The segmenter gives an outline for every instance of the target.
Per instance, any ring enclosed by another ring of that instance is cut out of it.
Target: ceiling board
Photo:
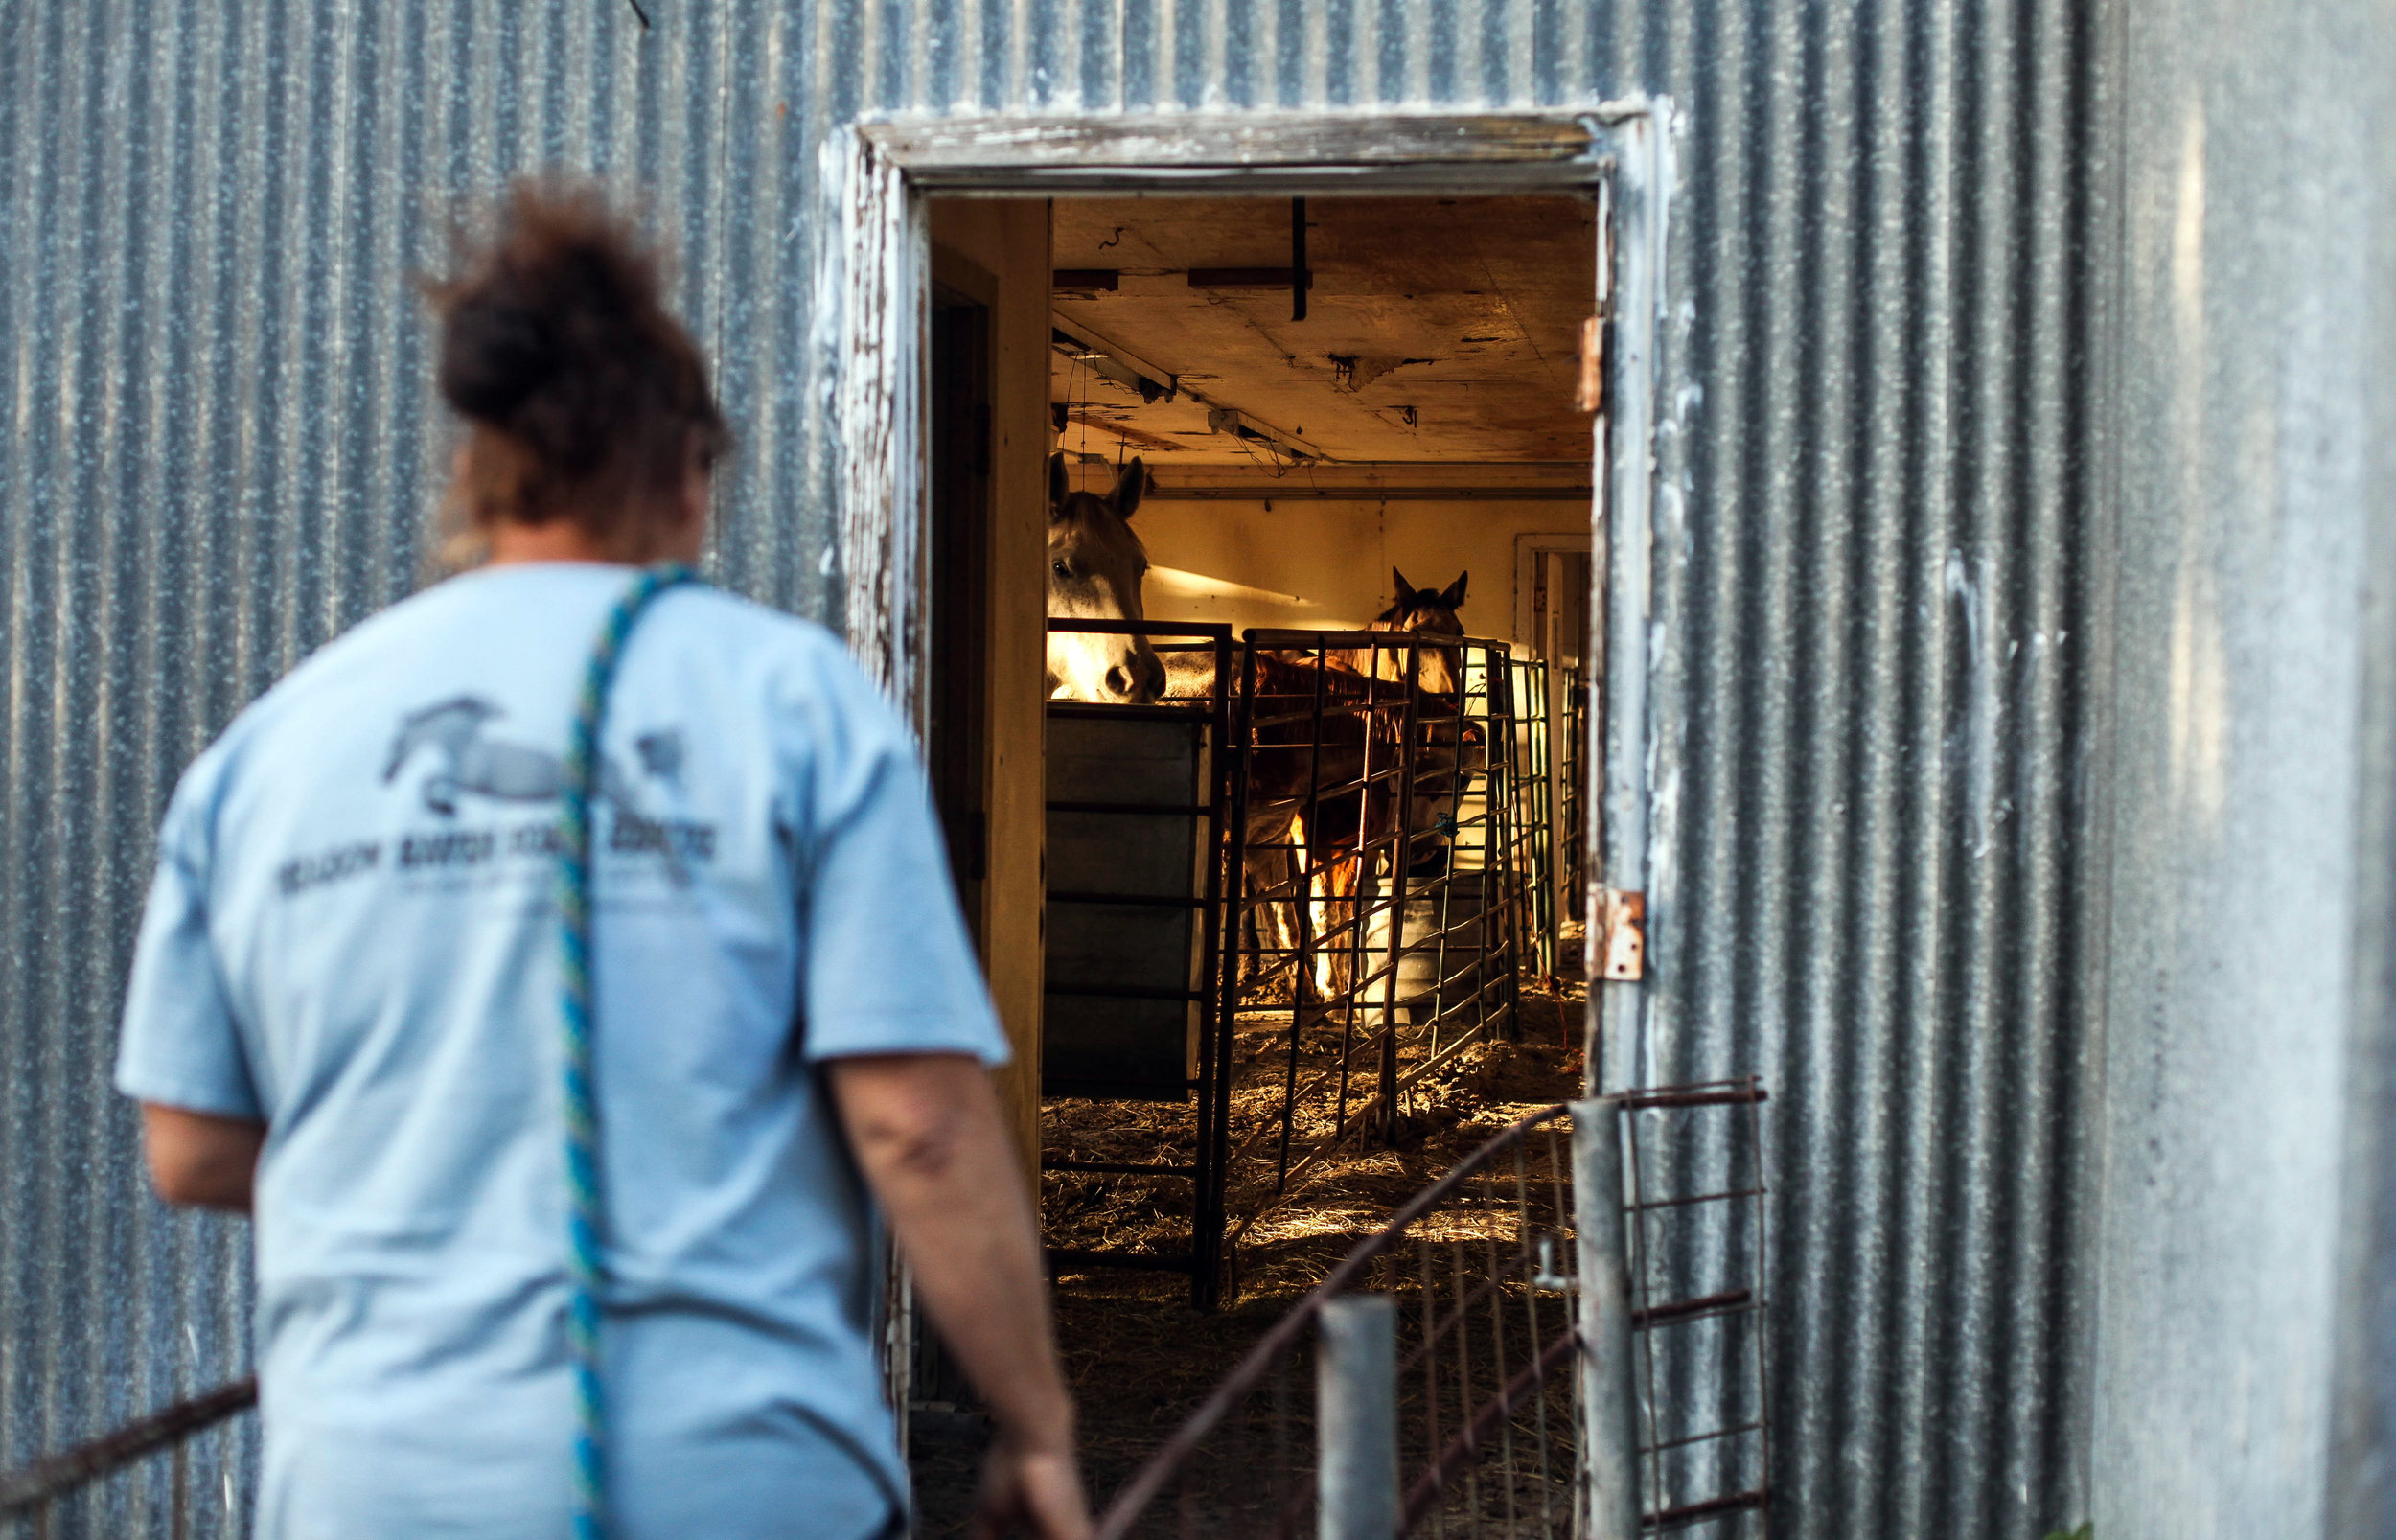
[[[1586,198],[1543,195],[1479,198],[1309,198],[1307,319],[1293,322],[1289,288],[1192,287],[1191,269],[1287,268],[1291,263],[1290,203],[1277,198],[1059,198],[1054,205],[1052,265],[1083,274],[1114,273],[1116,287],[1060,289],[1052,298],[1057,314],[1178,377],[1185,394],[1152,402],[1062,349],[1052,356],[1051,402],[1067,406],[1066,448],[1113,458],[1120,447],[1163,466],[1272,464],[1281,450],[1210,428],[1208,402],[1237,409],[1275,438],[1302,440],[1335,462],[1547,461],[1586,457],[1589,421],[1572,408],[1578,332],[1594,292],[1594,208]]]

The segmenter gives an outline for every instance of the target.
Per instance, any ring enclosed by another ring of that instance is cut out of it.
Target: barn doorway
[[[1225,1104],[1191,1087],[1190,1114],[1223,1122],[1188,1132],[1153,1100],[1070,1094],[1082,1022],[1098,1012],[1070,992],[1097,969],[1069,932],[1101,918],[1050,893],[1043,1160],[1060,1253],[1100,1269],[1190,1254],[1200,1298],[1238,1291],[1245,1254],[1267,1254],[1312,1192],[1339,1191],[1341,1168],[1437,1114],[1440,1067],[1481,1062],[1493,1043],[1562,1046],[1525,1023],[1551,1002],[1518,986],[1556,976],[1573,925],[1561,901],[1558,759],[1583,658],[1593,496],[1592,417],[1578,407],[1581,347],[1595,294],[1600,206],[1596,191],[1576,195],[1059,198],[1052,204],[1050,413],[1068,486],[1117,495],[1134,466],[1146,473],[1133,526],[1147,549],[1144,615],[1150,625],[1228,626],[1249,658],[1281,662],[1278,684],[1245,674],[1230,714],[1255,724],[1231,750],[1280,755],[1296,779],[1252,768],[1218,952],[1228,972],[1215,1011]],[[1346,731],[1402,736],[1409,668],[1456,676],[1414,701],[1417,736],[1392,763],[1373,816],[1370,741],[1352,771],[1334,770]],[[1472,641],[1406,657],[1352,645],[1401,611]],[[1189,1204],[1189,1241],[1181,1241],[1182,1204],[1136,1168],[1171,1162],[1217,1185]],[[1091,841],[1123,836],[1051,812],[1050,870]],[[1094,708],[1050,704],[1050,765]],[[1526,625],[1515,547],[1544,541]],[[1356,700],[1356,673],[1388,675],[1379,703]],[[1151,643],[1202,654],[1209,640],[1194,634]],[[1190,1011],[1193,1041],[1208,1027],[1204,1001]],[[1325,835],[1361,855],[1325,854]]]
[[[1595,462],[1585,371],[1603,207],[1597,190],[1488,195],[932,198],[925,481],[931,497],[929,746],[966,904],[1025,1054],[1015,1084],[1049,1200],[1059,1269],[1181,1272],[1201,1305],[1235,1290],[1239,1246],[1346,1145],[1386,1141],[1436,1098],[1417,1081],[1480,1044],[1524,1040],[1527,995],[1573,970],[1589,632]],[[1064,599],[1051,574],[1094,559],[1059,542],[1054,518],[1075,501],[1116,511],[1144,551],[1144,569],[1117,573],[1114,607]],[[1101,683],[1055,661],[1060,630],[1119,660]],[[1303,766],[1302,785],[1268,786],[1263,754]],[[1568,1052],[1578,1033],[1553,1026],[1533,1038]],[[1023,640],[1049,631],[1038,677]]]
[[[1042,1190],[1067,1352],[1101,1424],[1119,1391],[1165,1421],[1276,1309],[1276,1292],[1506,1104],[1577,1090],[1580,1015],[1554,987],[1581,950],[1574,931],[1595,808],[1618,803],[1602,747],[1645,733],[1637,714],[1607,710],[1605,636],[1638,636],[1645,588],[1624,589],[1604,523],[1644,546],[1652,462],[1607,451],[1650,433],[1654,278],[1661,265],[1652,123],[1640,108],[1578,119],[869,126],[832,185],[841,218],[830,271],[845,273],[839,393],[849,446],[839,481],[851,642],[924,724],[963,894],[1019,1056],[1003,1085]],[[1400,814],[1348,863],[1364,885],[1334,899],[1296,879],[1314,952],[1281,959],[1285,1000],[1264,998],[1255,964],[1274,949],[1241,903],[1228,801],[1256,743],[1257,671],[1308,667],[1355,697],[1330,713],[1396,722],[1376,775],[1444,742],[1446,780],[1417,774],[1437,837]],[[1058,964],[1059,863],[1106,856],[1104,839],[1067,850],[1065,823],[1134,815],[1182,817],[1144,838],[1171,886],[1187,921],[1144,948],[1181,975],[1137,982],[1152,1051],[1126,1083],[1105,1085],[1050,1051],[1073,1036],[1061,999],[1103,996]],[[1055,495],[1115,500],[1138,484],[1130,525],[1146,550],[1143,639],[1162,656],[1218,658],[1210,697],[1060,701],[1047,662],[1048,519]],[[1466,923],[1429,926],[1444,939],[1477,927],[1510,950],[1464,982],[1470,1030],[1371,1064],[1363,1046],[1445,992],[1394,996],[1386,983],[1417,933],[1424,882],[1469,895]],[[1357,1070],[1347,1108],[1269,1134],[1210,1124],[1244,1077],[1336,1085],[1341,1063]],[[1058,784],[1060,719],[1086,707],[1112,732],[1139,711],[1159,712],[1140,775],[1114,774],[1110,747],[1080,788]],[[1404,593],[1448,601],[1459,635],[1351,644]],[[1236,1180],[1204,1211],[1209,1141],[1217,1173],[1272,1147],[1285,1189],[1243,1212]],[[1302,983],[1344,933],[1349,976],[1385,980],[1326,1015]],[[914,1423],[937,1429],[964,1390],[915,1352]],[[1463,706],[1425,726],[1421,670],[1447,653]],[[929,1524],[954,1450],[944,1435],[917,1451]],[[1290,1053],[1334,1018],[1361,1051]],[[1104,1490],[1115,1458],[1094,1446],[1092,1478]]]

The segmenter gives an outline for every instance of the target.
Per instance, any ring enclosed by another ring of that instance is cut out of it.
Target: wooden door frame
[[[1536,581],[1535,563],[1543,556],[1559,553],[1594,555],[1597,547],[1595,531],[1562,532],[1536,531],[1520,533],[1514,537],[1512,640],[1519,646],[1536,646],[1543,641],[1532,633],[1536,619],[1533,603]]]
[[[842,450],[836,483],[847,639],[861,661],[924,730],[928,511],[922,380],[931,271],[925,198],[934,193],[1047,197],[1071,194],[1285,195],[1364,191],[1394,196],[1594,190],[1604,202],[1594,311],[1609,319],[1604,410],[1594,422],[1592,529],[1602,537],[1592,613],[1600,619],[1606,710],[1592,714],[1589,764],[1602,767],[1603,847],[1587,862],[1593,884],[1643,891],[1647,868],[1648,644],[1669,202],[1670,102],[1639,98],[1576,112],[1472,113],[1397,111],[902,119],[859,124],[825,142],[813,315],[833,406],[832,439]],[[1634,1085],[1645,1023],[1641,991],[1610,985],[1594,991],[1604,1051],[1589,1058],[1592,1089]]]

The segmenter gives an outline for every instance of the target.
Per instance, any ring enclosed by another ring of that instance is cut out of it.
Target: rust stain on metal
[[[1598,914],[1601,978],[1617,981],[1639,981],[1645,977],[1645,892],[1600,889]]]
[[[1578,353],[1579,369],[1575,398],[1576,410],[1585,413],[1597,413],[1604,408],[1604,370],[1605,320],[1600,316],[1591,316],[1582,321]]]

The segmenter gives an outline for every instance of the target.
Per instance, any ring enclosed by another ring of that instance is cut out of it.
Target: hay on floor
[[[1220,1312],[1191,1311],[1184,1275],[1102,1268],[1061,1275],[1054,1293],[1060,1345],[1079,1411],[1085,1467],[1094,1504],[1101,1505],[1192,1411],[1255,1341],[1407,1199],[1503,1128],[1538,1108],[1578,1094],[1583,990],[1568,981],[1538,989],[1525,981],[1519,1039],[1479,1042],[1426,1075],[1405,1095],[1393,1142],[1352,1134],[1248,1230],[1238,1249],[1235,1283]],[[1168,1254],[1187,1248],[1192,1184],[1176,1178],[1048,1171],[1040,1196],[1050,1247]],[[1055,1098],[1045,1107],[1044,1142],[1048,1157],[1105,1161],[1188,1162],[1194,1118],[1188,1105]],[[1234,1044],[1233,1147],[1277,1119],[1287,1063],[1287,1008],[1243,1016]],[[971,1439],[917,1442],[918,1534],[936,1537],[963,1531],[979,1456]],[[1231,1174],[1229,1210],[1235,1224],[1274,1197],[1279,1138],[1257,1138]],[[1310,1151],[1329,1134],[1336,1104],[1319,1096],[1302,1107],[1292,1146]],[[1301,1078],[1336,1063],[1336,1041],[1322,1032],[1302,1046]],[[1478,1234],[1475,1218],[1460,1212],[1430,1227],[1439,1236]],[[1370,1092],[1370,1066],[1358,1066],[1357,1090]],[[1309,1381],[1290,1400],[1310,1409]]]

